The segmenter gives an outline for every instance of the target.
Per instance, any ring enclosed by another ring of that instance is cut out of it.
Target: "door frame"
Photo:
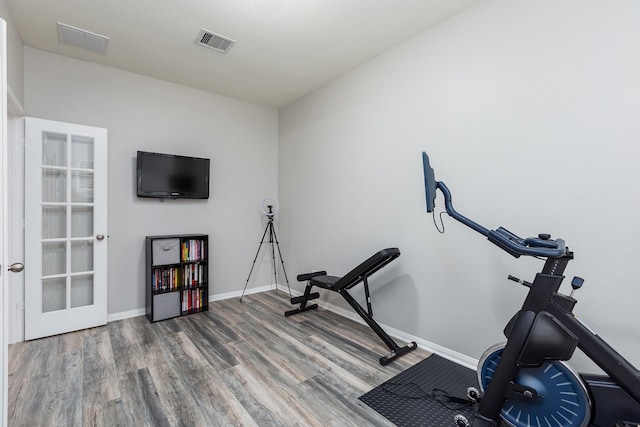
[[[24,123],[25,112],[23,107],[10,88],[8,88],[8,121],[7,125],[8,163],[9,208],[7,221],[9,229],[8,241],[10,246],[8,255],[10,262],[24,262],[24,201],[25,195],[24,172]],[[8,275],[9,308],[8,339],[8,344],[24,341],[24,273]]]
[[[0,235],[1,246],[0,251],[0,287],[0,327],[1,335],[0,340],[1,350],[0,363],[2,372],[0,392],[1,396],[0,411],[0,421],[3,427],[7,425],[8,398],[8,294],[7,278],[8,272],[7,268],[8,256],[8,198],[7,194],[8,186],[7,164],[8,166],[7,152],[7,63],[6,22],[0,18],[0,136],[0,186],[2,190],[0,205],[0,222],[1,226]]]

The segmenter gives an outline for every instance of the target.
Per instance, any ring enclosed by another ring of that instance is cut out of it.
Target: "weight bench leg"
[[[285,316],[289,316],[313,309],[317,309],[318,305],[316,304],[312,304],[307,306],[307,302],[311,300],[319,298],[319,292],[310,293],[313,286],[310,282],[308,282],[303,295],[298,297],[291,298],[291,304],[296,304],[300,303],[300,306],[298,308],[291,310],[285,312]]]
[[[401,356],[417,348],[417,345],[414,341],[402,347],[400,347],[373,318],[372,314],[364,309],[345,289],[340,293],[351,306],[388,347],[392,351],[379,359],[380,364],[384,366]],[[368,306],[370,302],[367,300]]]

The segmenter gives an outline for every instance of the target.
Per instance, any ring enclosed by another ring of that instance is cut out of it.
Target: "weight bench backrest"
[[[398,248],[387,248],[378,252],[363,262],[337,281],[330,289],[338,292],[344,289],[349,289],[361,282],[365,278],[373,274],[377,271],[382,268],[395,259],[400,256],[400,252]]]

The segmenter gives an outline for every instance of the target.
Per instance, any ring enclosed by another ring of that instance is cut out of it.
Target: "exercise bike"
[[[506,344],[495,346],[486,351],[479,361],[477,372],[480,392],[477,396],[477,410],[472,425],[465,417],[458,415],[454,419],[456,426],[493,427],[503,424],[514,427],[640,427],[640,372],[601,338],[579,321],[572,312],[575,305],[574,292],[582,286],[584,280],[574,276],[570,295],[559,294],[559,288],[564,278],[563,273],[573,254],[562,239],[553,239],[547,234],[541,234],[536,237],[521,238],[502,227],[490,230],[461,215],[453,208],[450,191],[443,182],[436,182],[427,154],[423,152],[423,165],[427,211],[433,213],[437,189],[443,194],[447,214],[477,232],[487,237],[490,242],[517,258],[524,255],[543,259],[545,264],[532,283],[510,276],[508,278],[529,288],[524,304],[505,327]],[[577,347],[607,374],[605,375],[578,374],[565,361],[570,359]]]

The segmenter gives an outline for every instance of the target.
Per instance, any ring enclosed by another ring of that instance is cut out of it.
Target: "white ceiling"
[[[7,0],[22,40],[28,46],[145,75],[159,79],[276,108],[284,106],[387,50],[439,23],[476,2],[478,0],[27,0]],[[110,38],[106,56],[59,43],[56,22],[93,32]],[[235,40],[235,45],[225,54],[197,45],[195,39],[202,28]]]

